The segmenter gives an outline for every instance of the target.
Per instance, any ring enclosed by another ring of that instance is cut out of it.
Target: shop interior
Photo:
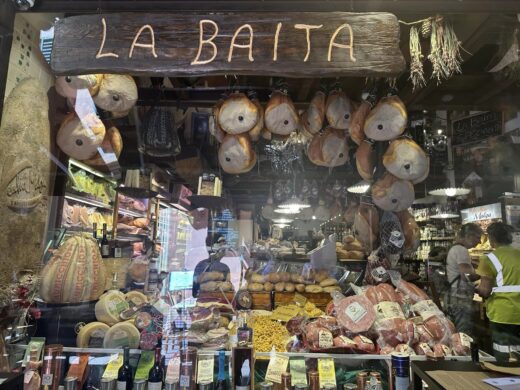
[[[36,147],[24,138],[13,138],[11,153],[29,152],[28,160],[48,173],[48,185],[26,177],[34,188],[22,191],[9,179],[2,213],[10,240],[0,245],[9,255],[2,263],[2,285],[17,287],[2,290],[3,371],[10,371],[21,362],[43,360],[41,375],[54,374],[49,388],[56,389],[72,376],[78,388],[94,389],[116,379],[127,362],[128,347],[136,381],[147,382],[156,361],[169,388],[260,388],[260,383],[271,382],[283,390],[284,372],[291,372],[293,385],[314,380],[304,372],[319,372],[319,388],[359,388],[359,378],[386,390],[392,381],[393,352],[406,353],[414,359],[471,361],[475,348],[481,360],[491,360],[493,351],[484,301],[475,294],[471,329],[458,330],[446,313],[446,258],[464,224],[476,223],[483,232],[480,242],[468,250],[476,269],[481,258],[493,250],[485,233],[490,224],[501,220],[520,232],[520,147],[518,17],[507,13],[429,14],[415,10],[395,12],[400,28],[399,47],[406,63],[406,71],[383,77],[293,77],[232,73],[179,77],[150,72],[146,75],[117,72],[56,74],[51,70],[54,22],[84,13],[79,11],[16,13],[3,103],[2,132],[26,111],[29,125],[42,112],[33,84],[45,91],[49,113],[45,157],[31,157]],[[356,329],[358,323],[338,312],[351,297],[367,300],[375,318]],[[402,315],[377,317],[373,307],[389,300]],[[422,311],[438,313],[438,336],[419,320]],[[445,46],[434,52],[432,34],[443,38]],[[8,149],[3,156],[4,167],[15,166]],[[34,205],[31,190],[43,194]],[[513,246],[519,245],[520,235],[513,233]],[[56,356],[78,357],[60,362]]]

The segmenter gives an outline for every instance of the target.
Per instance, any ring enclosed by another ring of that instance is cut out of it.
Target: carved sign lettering
[[[363,76],[393,76],[404,70],[405,62],[399,48],[399,25],[395,16],[388,13],[261,13],[193,15],[185,14],[135,14],[131,13],[75,16],[60,20],[56,25],[51,66],[56,74],[111,73],[115,72],[148,75],[182,76],[229,73],[302,77]]]
[[[36,207],[42,199],[47,190],[47,185],[39,173],[28,160],[24,159],[20,161],[15,161],[8,159],[4,167],[6,174],[1,186],[5,189],[5,194],[7,201],[7,206],[15,211],[22,212],[28,211]]]

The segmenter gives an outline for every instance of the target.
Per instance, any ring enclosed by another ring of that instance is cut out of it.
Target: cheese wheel
[[[99,348],[103,347],[104,338],[106,334],[110,327],[102,322],[92,322],[82,327],[79,332],[76,339],[76,343],[78,348]]]
[[[129,304],[125,299],[125,295],[118,291],[109,291],[101,296],[99,300],[95,306],[95,311],[96,319],[109,325],[115,324],[121,321],[120,314],[125,310],[129,309]]]
[[[146,295],[139,291],[129,291],[129,292],[125,294],[125,299],[129,304],[131,306],[138,306],[144,303],[148,302],[148,297],[147,299]]]
[[[138,330],[131,321],[126,321],[114,325],[106,332],[105,337],[103,343],[103,348],[119,348],[128,347],[132,349],[135,349],[139,347],[140,334]]]

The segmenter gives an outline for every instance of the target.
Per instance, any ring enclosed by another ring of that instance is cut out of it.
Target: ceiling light
[[[276,224],[273,226],[281,227],[279,228],[284,228],[290,226],[287,224]]]
[[[273,222],[276,224],[284,224],[291,223],[292,221],[292,219],[286,218],[280,218],[278,219],[273,219]]]
[[[440,135],[442,134],[444,130],[440,128],[438,129],[437,130],[437,134]]]
[[[370,183],[364,180],[363,180],[347,188],[347,191],[353,193],[359,194],[363,194],[367,192],[370,187]]]
[[[307,203],[303,202],[298,198],[294,196],[279,205],[279,208],[288,209],[301,209],[311,207],[311,205]]]
[[[459,216],[458,214],[450,213],[442,213],[438,214],[430,216],[430,218],[435,219],[443,219],[458,218]]]
[[[470,193],[470,189],[459,187],[449,187],[447,188],[443,188],[437,189],[430,191],[429,192],[430,195],[439,196],[446,196],[451,197],[468,195]]]
[[[299,209],[293,208],[278,208],[274,210],[275,213],[284,214],[297,214],[301,211]]]
[[[314,214],[312,217],[312,220],[316,220],[316,216]]]

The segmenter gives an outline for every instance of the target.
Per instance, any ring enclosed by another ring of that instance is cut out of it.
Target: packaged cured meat
[[[368,331],[372,326],[376,318],[376,314],[371,301],[364,296],[349,296],[351,297],[335,298],[334,303],[338,323],[349,333],[359,333]]]
[[[352,348],[357,346],[356,342],[350,338],[346,336],[341,335],[336,337],[335,337],[333,341],[335,347]]]
[[[304,333],[306,342],[309,348],[316,349],[325,349],[333,347],[333,337],[332,332],[328,329],[322,326],[315,321],[305,324]]]
[[[417,355],[429,355],[433,356],[434,352],[433,351],[427,343],[418,343],[415,347],[414,349]]]
[[[365,281],[367,284],[374,285],[384,282],[388,281],[390,277],[387,271],[391,268],[391,263],[387,258],[383,256],[379,256],[380,249],[378,248],[369,255],[365,274]]]
[[[361,335],[358,335],[353,338],[353,340],[356,344],[357,348],[358,349],[362,351],[370,353],[370,352],[374,352],[376,349],[375,345],[372,340],[366,337]]]
[[[432,314],[430,318],[425,318],[423,323],[424,327],[432,337],[433,341],[444,343],[448,343],[452,334],[452,325],[448,319],[444,315],[436,314]]]
[[[393,347],[389,346],[386,346],[380,349],[380,354],[383,355],[389,355],[393,352],[395,351]]]
[[[395,352],[408,354],[409,355],[411,356],[416,355],[416,354],[412,347],[407,344],[400,344],[395,347]]]
[[[429,300],[428,295],[420,288],[414,284],[411,283],[404,280],[398,272],[390,271],[389,274],[393,284],[398,292],[401,292],[404,296],[404,300],[409,303],[414,304],[420,301]]]
[[[448,345],[438,343],[440,344],[435,344],[433,347],[433,352],[435,357],[450,356],[452,356],[452,351],[450,347]]]
[[[451,345],[454,355],[459,356],[466,356],[470,354],[471,350],[471,342],[473,342],[473,339],[465,333],[456,333],[451,336]]]
[[[375,330],[378,337],[377,341],[379,346],[382,347],[389,345],[395,347],[400,344],[414,344],[416,328],[412,322],[403,318],[389,318],[377,322]]]
[[[385,256],[391,260],[395,260],[395,264],[399,258],[399,255],[403,252],[405,241],[405,237],[399,220],[395,214],[388,211],[384,211],[380,221],[380,233],[381,251]]]
[[[375,305],[382,302],[399,302],[399,299],[394,289],[390,284],[386,283],[382,283],[375,286],[371,286],[366,290],[365,294],[368,299]]]

